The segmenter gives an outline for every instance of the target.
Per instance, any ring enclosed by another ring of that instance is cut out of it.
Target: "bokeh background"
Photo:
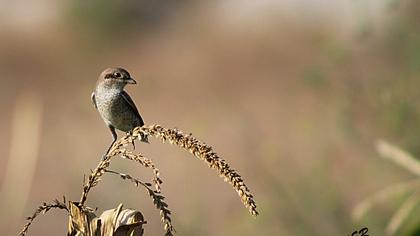
[[[148,125],[156,123],[190,132],[214,147],[244,178],[255,196],[261,215],[255,219],[250,216],[233,190],[203,163],[180,149],[151,140],[151,145],[137,144],[138,149],[156,163],[164,179],[163,192],[173,213],[173,222],[179,235],[344,235],[367,226],[371,235],[384,235],[387,225],[408,194],[402,194],[377,205],[359,220],[354,219],[353,210],[361,201],[384,188],[417,178],[405,170],[381,158],[375,150],[377,139],[384,139],[420,158],[420,2],[413,0],[348,0],[179,1],[90,0],[62,1],[45,0],[19,1],[0,0],[0,230],[2,235],[17,235],[28,216],[42,202],[65,196],[70,200],[79,200],[84,175],[94,168],[111,141],[110,133],[91,104],[90,95],[98,75],[107,66],[121,66],[127,68],[139,84],[127,88]],[[98,212],[115,207],[122,201],[126,207],[140,209],[147,219],[146,235],[163,235],[160,217],[145,192],[110,175],[94,189],[87,202],[92,207],[98,207]],[[66,233],[66,213],[54,212],[36,220],[28,235],[62,235]],[[420,208],[415,205],[407,218],[402,223],[395,235],[418,235]],[[123,160],[113,162],[114,168],[145,180],[150,180],[151,171]]]

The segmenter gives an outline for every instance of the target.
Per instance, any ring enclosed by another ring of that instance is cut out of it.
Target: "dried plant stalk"
[[[153,203],[160,212],[161,218],[161,220],[164,225],[165,232],[165,236],[172,236],[175,231],[175,230],[172,224],[170,216],[171,212],[168,208],[168,204],[163,201],[165,197],[154,191],[149,187],[149,184],[143,182],[129,175],[122,173],[110,170],[106,170],[107,173],[110,173],[114,174],[119,175],[122,179],[131,181],[132,182],[137,186],[143,186],[146,190],[153,201]]]
[[[151,168],[153,171],[154,176],[153,180],[154,186],[157,192],[159,192],[161,191],[161,187],[160,186],[163,182],[160,177],[160,173],[159,170],[152,161],[152,160],[147,158],[140,154],[135,154],[127,150],[124,150],[124,151],[120,153],[120,155],[122,158],[131,160],[139,163],[142,165],[147,168]]]
[[[125,137],[134,136],[141,140],[141,135],[152,136],[158,138],[164,143],[167,141],[180,147],[188,151],[198,158],[207,163],[209,167],[218,171],[219,175],[225,179],[225,181],[229,182],[240,197],[243,203],[253,217],[258,215],[255,202],[249,189],[245,184],[241,176],[233,169],[228,164],[228,163],[215,153],[210,146],[196,139],[190,134],[184,134],[183,132],[176,129],[170,129],[164,128],[159,125],[152,125],[150,126],[136,127],[132,132]]]
[[[121,236],[143,236],[143,224],[146,223],[141,212],[130,209],[123,209],[123,204],[121,204],[116,208],[104,211],[98,218],[93,212],[86,210],[77,203],[69,202],[69,209],[68,236],[78,235],[91,236],[104,236],[108,235]]]
[[[160,195],[160,185],[162,181],[159,176],[160,175],[159,171],[151,160],[145,157],[141,154],[135,154],[123,147],[132,143],[136,140],[136,136],[132,136],[131,134],[127,134],[115,143],[93,171],[84,182],[82,195],[79,203],[79,207],[83,207],[89,193],[91,189],[97,185],[105,173],[112,173],[117,174],[124,179],[128,179],[135,183],[144,186],[147,190],[149,195],[153,200],[153,202],[160,212],[166,233],[165,235],[173,235],[174,229],[171,222],[170,213],[168,206],[163,200],[164,196]],[[128,175],[109,170],[107,169],[110,165],[112,157],[113,158],[119,156],[123,158],[138,162],[144,166],[153,170],[154,176],[153,182],[155,183],[156,192],[151,189],[149,184],[144,183]]]
[[[83,190],[81,198],[79,204],[79,206],[83,206],[85,202],[87,199],[88,194],[92,187],[96,186],[101,179],[101,177],[105,172],[106,168],[109,167],[111,157],[107,155],[103,160],[101,160],[97,166],[88,177],[88,178],[84,180]]]
[[[124,158],[129,159],[127,155],[124,156],[128,151],[122,147],[126,145],[131,144],[137,139],[141,139],[141,135],[156,137],[164,143],[167,141],[180,147],[188,151],[198,158],[207,163],[209,167],[217,170],[220,176],[224,178],[225,181],[229,182],[234,189],[238,194],[241,200],[250,213],[255,216],[258,215],[256,204],[250,191],[239,174],[227,164],[228,163],[214,152],[211,147],[195,138],[190,134],[184,134],[183,132],[176,129],[168,129],[164,128],[159,125],[153,125],[149,126],[137,127],[132,131],[124,136],[116,142],[102,161],[98,165],[85,182],[81,199],[79,204],[83,205],[91,188],[97,184],[106,169],[109,165],[111,158],[120,154]],[[130,156],[141,163],[141,155],[137,155],[135,158]],[[155,171],[155,175],[158,176]],[[160,189],[159,185],[157,188]]]
[[[93,216],[91,210],[84,205],[91,189],[97,185],[105,173],[110,173],[118,175],[122,178],[129,180],[137,186],[141,185],[145,188],[152,199],[153,203],[160,212],[162,222],[163,222],[166,236],[172,236],[175,231],[172,225],[171,218],[171,213],[167,205],[164,201],[164,197],[160,193],[160,185],[162,181],[159,176],[160,174],[154,163],[149,159],[140,154],[136,154],[123,148],[129,144],[133,144],[136,139],[142,139],[142,136],[152,136],[158,138],[164,143],[168,141],[188,151],[198,158],[207,163],[209,167],[218,171],[219,175],[232,185],[240,197],[243,203],[252,215],[257,216],[258,214],[253,196],[240,175],[233,169],[219,156],[213,151],[211,147],[193,137],[191,134],[186,134],[176,129],[167,129],[157,125],[136,127],[132,132],[128,133],[116,142],[114,144],[97,166],[84,181],[82,195],[79,202],[74,205],[72,209],[78,209],[82,212],[88,213]],[[135,161],[147,168],[152,168],[154,175],[153,181],[156,191],[150,188],[151,184],[143,182],[126,174],[108,170],[112,158],[117,156],[134,161]],[[52,204],[45,203],[38,208],[31,217],[28,217],[28,222],[19,235],[25,235],[33,220],[41,213],[45,213],[54,208],[64,209],[69,211],[65,204],[57,200]],[[78,225],[75,221],[69,221],[69,232],[73,230],[77,231]],[[135,229],[133,228],[123,226],[123,232],[135,232],[126,230]],[[97,223],[98,219],[92,216],[92,227]],[[139,220],[133,227],[145,222]],[[98,226],[92,232],[100,232]],[[117,209],[122,210],[122,206]],[[143,233],[142,229],[138,233]],[[69,218],[72,219],[72,213]]]
[[[27,217],[27,221],[28,221],[24,226],[22,230],[19,234],[21,236],[27,235],[26,234],[30,226],[35,219],[39,214],[45,214],[52,209],[62,209],[67,211],[68,212],[69,211],[67,207],[65,202],[66,202],[65,198],[63,198],[63,202],[60,202],[60,201],[56,199],[51,203],[49,204],[44,202],[44,203],[37,208],[31,216]]]
[[[126,135],[113,144],[113,145],[106,155],[102,159],[84,182],[82,195],[78,205],[83,206],[87,198],[89,192],[91,188],[97,185],[105,171],[109,166],[112,158],[118,155],[123,154],[129,152],[123,147],[134,142],[136,138],[129,135]],[[141,154],[138,155],[142,156]]]

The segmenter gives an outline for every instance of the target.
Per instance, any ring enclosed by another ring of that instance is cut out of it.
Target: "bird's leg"
[[[133,139],[131,143],[133,147],[133,150],[135,150],[135,140]],[[132,136],[133,135],[133,131],[132,130],[126,133],[129,135]]]
[[[113,140],[109,147],[107,151],[102,158],[103,161],[104,159],[105,161],[106,157],[114,144],[117,140],[117,134],[114,127],[111,125],[108,126],[112,134],[113,138]]]

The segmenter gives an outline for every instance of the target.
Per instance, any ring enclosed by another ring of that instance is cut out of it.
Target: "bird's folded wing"
[[[95,93],[93,91],[91,95],[91,100],[95,108],[97,109],[97,106],[95,97]]]
[[[141,125],[139,126],[143,126],[144,124],[143,120],[133,101],[130,96],[129,96],[127,92],[123,91],[122,92],[121,94],[122,96],[129,106],[132,111],[137,115],[140,120]]]

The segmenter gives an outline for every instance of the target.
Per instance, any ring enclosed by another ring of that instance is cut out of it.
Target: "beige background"
[[[250,217],[234,191],[204,164],[185,152],[152,139],[150,145],[139,144],[138,149],[153,160],[160,169],[164,182],[162,190],[173,213],[174,225],[180,235],[346,235],[366,225],[372,235],[383,235],[384,228],[406,195],[398,196],[377,206],[360,221],[352,220],[352,209],[362,200],[385,187],[414,178],[406,171],[380,158],[375,151],[375,140],[383,138],[416,155],[420,155],[419,137],[420,117],[418,112],[420,60],[419,4],[414,1],[308,1],[212,1],[211,5],[190,1],[174,3],[163,1],[105,1],[68,1],[60,3],[45,1],[0,1],[0,210],[0,230],[2,235],[15,235],[25,222],[24,217],[43,201],[49,201],[64,195],[71,200],[79,200],[83,175],[93,169],[111,140],[110,134],[90,102],[90,94],[101,71],[108,66],[124,66],[137,80],[139,85],[127,87],[147,124],[158,123],[166,127],[175,127],[192,133],[209,144],[242,174],[255,196],[261,215],[256,219]],[[129,208],[141,209],[147,219],[146,236],[163,234],[159,216],[144,191],[113,177],[106,177],[88,198],[88,204],[101,210],[116,207],[121,201]],[[62,212],[54,212],[38,219],[30,229],[29,235],[63,235],[66,231],[66,215]],[[116,169],[149,181],[150,171],[119,159],[113,164]],[[415,209],[408,221],[404,222],[399,232],[406,234],[414,229],[419,211]]]

